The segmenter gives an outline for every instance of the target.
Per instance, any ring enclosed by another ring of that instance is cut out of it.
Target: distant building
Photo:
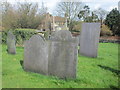
[[[43,19],[40,25],[39,24],[39,29],[42,31],[52,30],[50,31],[60,30],[66,27],[67,29],[67,18],[65,17],[56,16],[52,16],[52,15],[48,13],[44,15],[43,14]]]

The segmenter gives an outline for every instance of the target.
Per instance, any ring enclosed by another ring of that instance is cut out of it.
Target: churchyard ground
[[[118,77],[120,77],[120,71],[118,68],[118,56],[120,56],[120,53],[118,53],[118,47],[120,46],[119,44],[107,43],[99,43],[98,56],[97,58],[91,58],[79,55],[78,55],[77,74],[77,78],[75,79],[67,79],[63,80],[56,77],[51,76],[47,76],[31,72],[26,72],[24,71],[22,66],[21,65],[23,61],[23,57],[24,49],[25,48],[16,46],[16,55],[11,55],[6,52],[7,47],[4,43],[2,46],[2,88],[118,88]]]

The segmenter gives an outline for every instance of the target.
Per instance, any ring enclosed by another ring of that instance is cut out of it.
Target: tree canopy
[[[83,4],[80,2],[59,2],[57,5],[56,9],[56,13],[59,15],[64,17],[65,16],[67,18],[69,30],[72,30],[74,23],[73,25],[74,20],[78,19],[77,14],[78,16],[79,11],[83,8]]]
[[[41,8],[38,7],[38,3],[27,3],[29,2],[22,3],[18,3],[15,5],[13,5],[7,2],[4,2],[2,5],[2,25],[5,29],[9,29],[22,28],[30,28],[34,29],[38,28],[38,27],[40,24],[43,17],[42,15],[46,13],[47,12],[47,8],[45,6],[44,8],[43,2]]]
[[[113,33],[113,35],[119,35],[120,37],[120,13],[119,12],[116,8],[114,9],[111,11],[110,11],[105,20],[105,23],[110,29]]]

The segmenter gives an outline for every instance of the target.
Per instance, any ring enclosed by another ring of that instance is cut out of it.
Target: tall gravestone
[[[100,33],[100,23],[83,23],[82,25],[82,29],[80,37],[80,54],[85,56],[92,57],[97,57],[98,46]]]
[[[52,37],[51,35],[49,46],[49,54],[48,59],[49,57],[48,64],[48,73],[49,75],[58,76],[60,78],[76,78],[76,71],[77,59],[77,55],[78,51],[77,48],[78,44],[78,40],[77,38],[73,38],[71,34],[68,30],[59,30],[61,31],[56,31]]]
[[[24,68],[27,72],[28,71],[39,73],[46,75],[47,75],[48,71],[48,54],[47,47],[48,49],[47,43],[44,38],[40,35],[33,35],[29,40],[25,42],[24,51]]]
[[[9,54],[16,54],[16,48],[15,41],[15,37],[11,31],[8,31],[7,36],[7,49]]]

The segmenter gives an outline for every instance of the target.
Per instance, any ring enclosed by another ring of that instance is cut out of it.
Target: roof
[[[65,17],[55,16],[54,18],[55,22],[65,22],[66,21]]]
[[[53,16],[51,14],[47,13],[43,16],[47,18],[43,19],[43,22],[47,21],[51,21],[52,23],[53,19]],[[65,22],[66,20],[66,18],[65,17],[55,16],[54,17],[54,21],[57,22]]]

